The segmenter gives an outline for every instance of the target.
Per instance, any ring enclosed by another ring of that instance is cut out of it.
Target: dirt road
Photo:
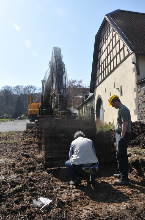
[[[30,122],[28,121],[30,120],[13,120],[15,121],[1,122],[0,123],[0,132],[4,132],[15,131],[22,131],[26,130],[26,123]]]

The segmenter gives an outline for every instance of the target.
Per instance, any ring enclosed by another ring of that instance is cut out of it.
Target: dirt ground
[[[144,170],[145,160],[143,154],[141,160],[137,157],[137,153],[134,153],[134,159],[132,164],[130,161],[130,170],[129,174],[130,182],[129,186],[117,186],[113,185],[114,179],[113,174],[117,172],[117,164],[103,165],[99,165],[99,171],[95,183],[87,185],[86,179],[84,178],[80,186],[77,187],[68,185],[68,179],[65,168],[44,169],[43,158],[39,151],[36,137],[34,131],[32,134],[25,132],[8,133],[0,133],[0,155],[1,153],[0,163],[1,169],[0,174],[1,186],[0,190],[1,204],[0,219],[5,220],[30,219],[55,219],[81,220],[100,219],[104,220],[133,219],[145,219],[145,187]],[[41,196],[52,200],[52,202],[41,210],[41,207],[35,207],[34,200],[38,200]],[[134,151],[130,151],[130,159],[132,156]],[[142,151],[144,153],[143,148]]]

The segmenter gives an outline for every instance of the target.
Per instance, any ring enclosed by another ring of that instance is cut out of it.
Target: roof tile
[[[132,12],[128,11],[121,10],[117,10],[107,15],[106,16],[111,18],[116,25],[118,26],[122,33],[124,33],[124,34],[134,47],[136,53],[145,53],[145,13]]]

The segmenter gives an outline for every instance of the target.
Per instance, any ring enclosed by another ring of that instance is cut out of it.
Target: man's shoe
[[[118,179],[120,180],[115,180],[114,185],[128,185],[129,184],[129,180],[127,179]]]
[[[114,174],[114,177],[120,179],[121,177],[121,175],[119,174]]]
[[[80,179],[75,180],[74,181],[72,180],[68,183],[71,185],[75,185],[76,186],[80,184],[81,184],[81,183]]]
[[[72,180],[68,183],[71,185],[75,185],[75,181],[72,181]]]

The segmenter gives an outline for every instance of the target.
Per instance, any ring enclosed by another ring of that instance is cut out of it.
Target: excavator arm
[[[42,82],[42,86],[41,105],[41,114],[46,114],[50,115],[52,114],[56,114],[56,112],[63,111],[67,110],[67,96],[66,91],[67,75],[64,62],[63,62],[61,53],[61,49],[58,47],[54,47],[52,53],[51,61],[49,63],[49,67],[45,74],[44,79],[40,82]]]

